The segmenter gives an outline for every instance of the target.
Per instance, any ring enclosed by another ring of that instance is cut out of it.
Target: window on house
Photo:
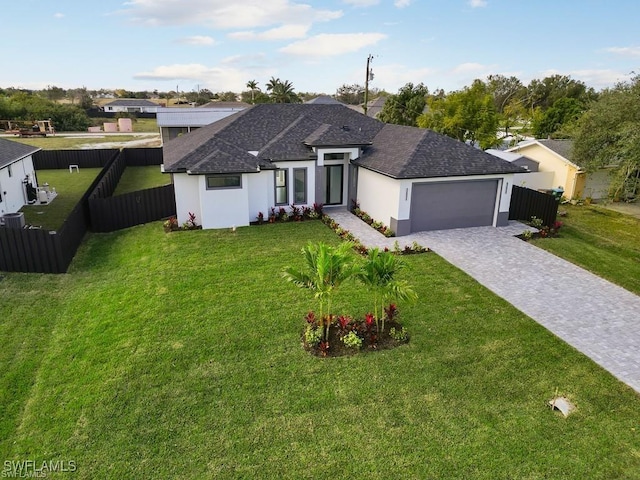
[[[324,156],[324,160],[344,160],[345,158],[345,154],[343,153],[326,153]]]
[[[233,174],[231,175],[208,175],[206,178],[206,187],[208,190],[213,189],[219,189],[242,188],[242,176],[239,174]]]
[[[307,173],[307,168],[297,168],[293,170],[294,182],[294,204],[305,204],[307,201],[306,195]]]
[[[12,168],[10,164],[7,169],[9,178],[13,177],[12,176]]]
[[[283,205],[288,204],[288,188],[287,183],[288,169],[280,169],[275,171],[275,201],[276,205]]]

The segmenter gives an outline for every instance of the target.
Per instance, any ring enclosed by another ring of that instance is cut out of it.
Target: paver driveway
[[[418,233],[398,238],[401,246],[414,241],[431,249],[561,338],[592,359],[628,385],[640,393],[640,297],[556,256],[514,237],[527,227],[514,221],[507,227],[482,227]],[[338,223],[349,230],[367,246],[392,247],[395,239],[387,239],[348,212],[328,212]]]

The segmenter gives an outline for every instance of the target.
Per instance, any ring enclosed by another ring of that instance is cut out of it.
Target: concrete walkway
[[[545,251],[514,237],[529,227],[514,221],[504,228],[482,227],[417,233],[403,237],[387,239],[346,210],[326,210],[328,214],[343,228],[348,229],[367,247],[392,248],[396,239],[401,247],[414,241],[431,249],[583,353],[640,393],[640,297]]]

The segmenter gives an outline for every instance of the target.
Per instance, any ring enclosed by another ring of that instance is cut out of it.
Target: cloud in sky
[[[486,0],[469,0],[469,6],[472,6],[470,7],[475,8],[486,7],[488,3]]]
[[[310,25],[298,24],[289,24],[262,32],[246,31],[233,32],[228,35],[228,37],[233,39],[250,41],[257,40],[265,40],[269,41],[274,40],[285,40],[290,39],[303,38],[307,35]]]
[[[358,51],[362,48],[376,44],[388,36],[380,33],[353,33],[351,34],[320,34],[290,44],[278,50],[282,53],[299,56],[312,57],[326,57],[335,56]]]
[[[215,44],[215,40],[211,37],[207,36],[201,36],[192,36],[181,38],[177,40],[178,43],[183,44],[199,46],[210,46]]]
[[[380,0],[342,0],[347,4],[352,5],[356,7],[364,7],[376,5],[380,3]]]
[[[412,2],[412,0],[395,0],[394,2],[394,6],[397,8],[404,8],[409,6]]]
[[[59,12],[52,15],[57,19],[63,18],[66,16],[62,13],[59,13]]]
[[[237,90],[239,86],[246,84],[246,79],[255,76],[253,72],[246,70],[236,68],[229,64],[222,64],[222,66],[209,67],[205,65],[193,63],[195,64],[175,64],[159,66],[150,71],[137,73],[133,77],[138,80],[166,81],[177,82],[185,82],[189,84],[197,83],[205,85],[209,85],[216,91],[222,91]]]
[[[636,56],[640,56],[640,46],[635,46],[633,47],[614,47],[606,48],[605,51],[611,53],[623,56],[628,56],[632,57]]]
[[[543,78],[555,75],[567,75],[586,84],[588,86],[597,89],[605,88],[620,82],[626,81],[630,79],[632,75],[630,72],[625,74],[611,69],[588,69],[565,71],[560,71],[555,69],[551,69],[540,72],[536,78]]]
[[[247,29],[283,24],[300,23],[300,18],[310,23],[333,20],[341,17],[343,13],[339,10],[326,10],[314,8],[308,4],[298,3],[288,0],[236,0],[231,2],[227,0],[191,0],[186,7],[183,2],[172,0],[129,0],[121,12],[131,17],[133,21],[153,26],[170,25],[182,25],[195,24],[224,29],[242,28]]]

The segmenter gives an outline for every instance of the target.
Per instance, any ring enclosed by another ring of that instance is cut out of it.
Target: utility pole
[[[369,85],[369,81],[373,79],[373,73],[370,68],[370,64],[373,59],[373,57],[370,53],[367,58],[366,69],[365,89],[364,96],[364,101],[363,110],[365,115],[367,115],[368,103]]]

